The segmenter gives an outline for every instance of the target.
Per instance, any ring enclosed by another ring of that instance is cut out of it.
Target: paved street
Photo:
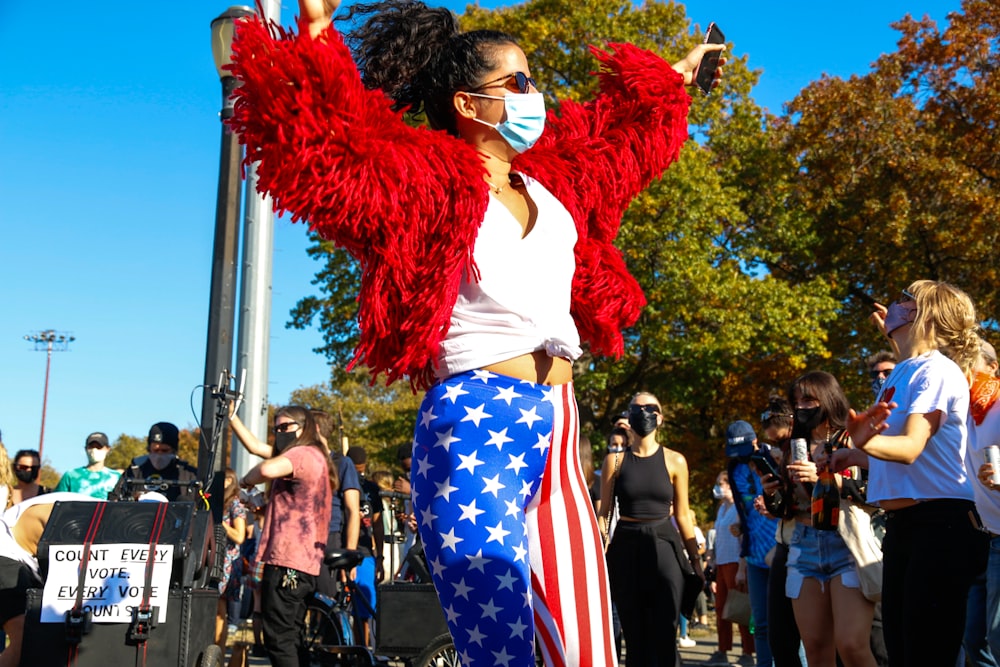
[[[683,665],[687,666],[708,665],[707,659],[718,649],[717,638],[714,625],[714,615],[710,615],[710,625],[706,628],[696,628],[691,630],[690,637],[697,642],[695,647],[680,649]],[[248,656],[245,665],[232,665],[228,663],[233,647],[227,654],[227,665],[233,667],[269,667],[270,663],[266,658]],[[249,631],[241,628],[234,638],[237,642],[253,641]],[[729,652],[729,664],[736,664],[740,654],[738,645],[734,651]],[[627,667],[627,651],[623,667]]]

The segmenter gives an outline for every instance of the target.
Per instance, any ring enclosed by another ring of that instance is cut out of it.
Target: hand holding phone
[[[750,461],[753,465],[760,476],[763,478],[768,475],[772,475],[774,480],[781,481],[780,473],[768,455],[759,451],[755,451],[750,457]]]
[[[715,74],[722,51],[711,51],[704,54],[699,65],[694,77],[696,85],[706,94],[710,93],[715,78]],[[725,44],[725,38],[723,33],[714,22],[710,23],[706,32],[704,43],[709,44]]]

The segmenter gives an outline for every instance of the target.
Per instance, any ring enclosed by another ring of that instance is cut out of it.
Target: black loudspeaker
[[[157,510],[164,504],[140,502],[56,502],[38,545],[37,554],[43,580],[47,576],[49,545],[80,545],[84,542],[98,506],[104,504],[103,513],[97,528],[93,544],[136,543],[149,543]],[[166,503],[167,513],[157,543],[173,546],[174,565],[171,576],[171,584],[191,585],[197,566],[193,567],[189,555],[203,555],[205,535],[196,540],[195,533],[204,533],[205,527],[194,530],[195,526],[204,522],[195,520],[195,507],[192,501]]]
[[[21,665],[35,667],[65,667],[69,664],[79,667],[113,667],[144,664],[159,667],[193,667],[218,664],[207,657],[213,652],[215,614],[219,597],[218,589],[174,589],[169,592],[166,622],[155,625],[150,631],[148,641],[138,645],[127,640],[128,623],[93,623],[89,633],[84,635],[72,654],[65,623],[40,623],[43,589],[28,589]]]
[[[381,584],[377,589],[376,652],[381,655],[402,656],[419,654],[434,638],[449,633],[441,606],[432,584],[401,583]]]

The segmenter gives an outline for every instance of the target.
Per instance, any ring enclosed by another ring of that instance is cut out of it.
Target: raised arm
[[[307,220],[315,231],[362,259],[398,249],[397,238],[413,229],[415,221],[430,221],[453,214],[458,202],[486,189],[482,179],[482,164],[471,147],[445,133],[410,127],[390,107],[390,100],[380,91],[365,88],[350,52],[326,14],[306,13],[305,6],[330,4],[328,0],[303,0],[299,35],[251,19],[240,24],[235,42],[232,71],[241,83],[235,93],[234,115],[229,123],[246,147],[245,164],[255,163],[259,190],[272,194],[276,211],[289,211],[293,221]]]
[[[699,45],[674,66],[655,54],[630,44],[610,44],[607,51],[591,48],[599,63],[600,92],[594,99],[583,104],[567,101],[562,103],[560,116],[550,114],[543,137],[538,146],[518,159],[527,166],[538,165],[548,175],[546,184],[572,212],[578,221],[586,219],[588,235],[610,240],[615,236],[624,211],[635,197],[677,159],[688,136],[687,115],[691,99],[684,87],[690,85],[699,61],[706,51],[723,49],[722,45]],[[563,162],[563,170],[553,168]]]

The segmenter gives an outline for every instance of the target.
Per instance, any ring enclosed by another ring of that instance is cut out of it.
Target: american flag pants
[[[431,388],[423,400],[415,429],[411,486],[420,535],[450,631],[464,667],[533,667],[536,634],[546,666],[599,667],[615,665],[606,564],[597,524],[578,458],[579,419],[572,384],[547,386],[478,370],[452,376]]]

